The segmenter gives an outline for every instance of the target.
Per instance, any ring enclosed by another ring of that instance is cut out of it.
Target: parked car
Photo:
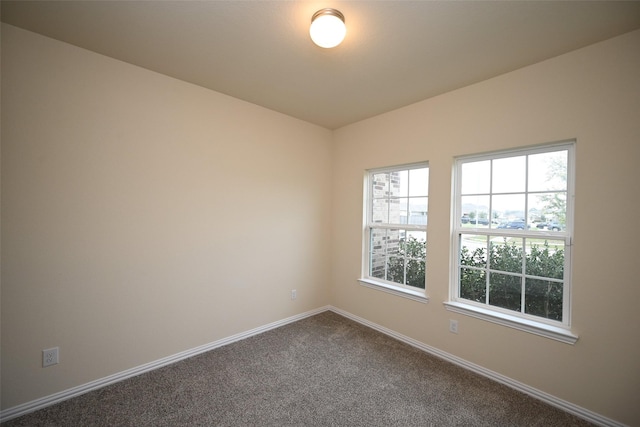
[[[476,218],[472,219],[469,219],[469,223],[471,224],[482,225],[489,225],[489,220],[486,218]]]
[[[560,224],[559,223],[554,221],[549,221],[551,222],[547,222],[539,223],[537,224],[537,228],[541,229],[545,229],[553,231],[561,231],[564,227]]]
[[[521,220],[517,220],[515,221],[511,221],[498,225],[497,229],[519,229],[523,230],[527,227],[525,221]]]

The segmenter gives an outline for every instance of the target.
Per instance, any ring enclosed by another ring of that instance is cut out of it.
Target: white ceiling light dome
[[[323,48],[332,48],[338,45],[344,40],[346,33],[346,29],[344,15],[338,10],[330,8],[326,8],[317,11],[312,17],[310,29],[310,36],[315,44]]]

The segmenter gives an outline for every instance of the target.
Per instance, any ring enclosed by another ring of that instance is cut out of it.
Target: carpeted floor
[[[28,426],[385,426],[587,426],[591,424],[514,390],[430,355],[332,312],[325,312],[98,390],[4,423],[3,427]]]

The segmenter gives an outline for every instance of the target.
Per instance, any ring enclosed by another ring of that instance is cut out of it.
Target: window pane
[[[490,192],[490,161],[481,161],[477,162],[462,163],[462,169],[461,192],[463,194],[485,194]]]
[[[401,235],[404,235],[404,231],[396,229],[387,229],[386,244],[386,251],[388,256],[395,256],[399,255],[400,249],[400,241]]]
[[[372,183],[372,192],[374,198],[382,198],[388,196],[389,186],[389,173],[377,173],[373,174]]]
[[[460,244],[461,249],[460,254],[460,297],[479,302],[486,303],[486,271],[487,261],[486,257],[487,251],[487,240],[485,236],[463,235],[462,234]]]
[[[534,230],[562,231],[565,229],[566,215],[566,193],[542,193],[529,196],[529,222]]]
[[[489,304],[495,306],[517,311],[521,311],[521,278],[522,277],[490,272],[490,287]]]
[[[525,312],[533,315],[555,320],[561,321],[563,313],[563,287],[562,283],[532,279],[526,279]]]
[[[479,270],[467,268],[460,268],[460,297],[470,300],[482,303],[486,303],[486,274],[484,270]]]
[[[420,225],[427,225],[427,214],[428,198],[424,197],[419,198],[417,197],[409,199],[409,224]]]
[[[384,254],[374,253],[371,259],[371,265],[369,275],[371,277],[381,279],[385,279],[385,258]]]
[[[389,201],[386,199],[373,199],[372,216],[372,222],[377,223],[389,223]]]
[[[565,262],[564,249],[564,241],[560,240],[546,240],[542,242],[537,239],[527,239],[526,275],[558,279],[564,279],[564,266]]]
[[[407,234],[406,240],[401,242],[401,247],[404,253],[407,257],[419,260],[424,260],[426,256],[426,232],[422,231],[409,231]]]
[[[517,239],[513,238],[508,240],[505,238],[492,238],[490,245],[490,256],[489,269],[517,273],[522,273],[523,257],[523,239]]]
[[[542,191],[559,190],[563,191],[567,189],[567,172],[568,150],[530,155],[529,160],[528,191]]]
[[[493,161],[492,178],[492,193],[524,192],[526,179],[526,156],[513,157],[501,159],[497,159]]]
[[[404,258],[396,256],[391,256],[388,260],[387,271],[387,275],[386,280],[401,284],[404,284],[404,272],[405,268],[404,263]]]
[[[412,286],[424,289],[425,287],[426,233],[425,231],[411,231],[407,233],[405,242],[401,242],[401,248],[407,259],[406,278],[406,284]]]
[[[424,259],[420,260],[414,260],[412,259],[407,261],[406,282],[407,285],[423,289],[425,288],[425,263]]]
[[[395,230],[388,230],[387,239],[387,252],[388,256],[387,261],[387,275],[386,280],[402,284],[404,284],[405,270],[404,248],[403,248],[406,231],[394,229]]]
[[[390,172],[391,178],[391,195],[401,197],[408,197],[408,187],[409,183],[407,170],[403,170],[401,171]]]
[[[470,266],[482,268],[486,268],[487,264],[486,265],[487,257],[486,259],[487,249],[487,236],[479,236],[467,234],[463,234],[461,237],[460,248],[461,246],[460,257],[460,265],[465,266]]]
[[[481,225],[489,225],[489,196],[462,196],[462,211],[461,224],[470,224],[474,226]]]
[[[371,277],[383,279],[385,278],[386,252],[387,230],[381,229],[371,229],[370,236],[370,253],[369,274]]]
[[[428,168],[420,168],[418,169],[413,169],[409,171],[409,190],[408,195],[411,197],[422,197],[428,195],[428,188],[429,180]]]
[[[390,201],[391,205],[390,218],[390,222],[396,224],[407,224],[409,212],[408,213],[409,207],[409,198],[400,198],[398,199],[393,199]]]
[[[494,217],[499,219],[499,224],[496,228],[517,229],[526,229],[524,222],[525,218],[525,194],[516,194],[514,195],[500,195],[492,196],[492,206]]]

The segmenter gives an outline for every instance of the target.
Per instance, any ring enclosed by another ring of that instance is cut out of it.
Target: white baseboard
[[[200,354],[270,330],[320,313],[329,310],[329,305],[317,309],[293,316],[247,331],[188,350],[145,364],[75,387],[38,399],[0,411],[0,422],[4,422],[60,402],[121,381]]]
[[[1,411],[0,412],[0,423],[9,420],[83,394],[174,363],[232,343],[326,311],[331,311],[385,334],[421,350],[510,387],[600,426],[609,427],[624,427],[626,426],[603,416],[534,388],[527,385],[438,349],[352,314],[332,306],[326,306],[284,319],[210,343],[145,364],[75,387]]]
[[[625,425],[566,401],[495,372],[475,364],[406,336],[357,316],[332,306],[329,306],[329,310],[387,335],[421,350],[474,372],[519,391],[529,395],[555,407],[559,408],[566,412],[570,413],[597,425],[605,427],[626,427]]]

